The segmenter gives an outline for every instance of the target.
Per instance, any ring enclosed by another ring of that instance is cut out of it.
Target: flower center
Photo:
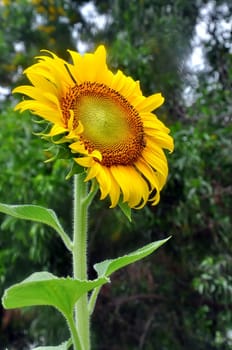
[[[76,127],[80,121],[85,129],[79,139],[84,143],[85,147],[90,153],[94,150],[99,150],[102,155],[102,159],[101,164],[106,166],[119,165],[129,165],[134,163],[140,155],[145,145],[144,140],[143,125],[140,116],[133,106],[118,92],[102,84],[93,82],[85,82],[71,88],[63,101],[62,105],[63,115],[68,125],[69,109],[73,110],[74,116],[74,123],[73,127]]]

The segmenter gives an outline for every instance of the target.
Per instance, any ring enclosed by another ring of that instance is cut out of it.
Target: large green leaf
[[[69,349],[64,342],[63,344],[56,346],[45,346],[33,348],[32,350],[67,350]]]
[[[106,260],[102,262],[95,264],[94,267],[98,274],[98,276],[109,276],[114,272],[130,264],[142,259],[143,258],[149,255],[159,248],[161,246],[171,238],[169,236],[167,239],[156,241],[149,244],[127,255],[113,259]]]
[[[54,211],[40,206],[32,205],[9,205],[1,203],[0,204],[0,212],[21,219],[34,221],[43,223],[51,227],[58,232],[64,242],[69,250],[71,246],[70,238],[69,240],[69,238],[63,229]]]
[[[45,346],[37,347],[31,350],[68,350],[72,344],[72,342],[71,341],[67,341],[57,346]]]
[[[92,281],[85,281],[69,278],[58,278],[52,274],[47,272],[35,272],[28,278],[19,283],[14,285],[6,290],[3,297],[3,306],[7,309],[40,305],[46,305],[53,306],[65,315],[71,315],[73,312],[74,305],[81,296],[91,290],[102,285],[108,281],[108,278],[102,277]]]

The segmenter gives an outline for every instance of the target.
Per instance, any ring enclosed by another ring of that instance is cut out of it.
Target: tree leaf
[[[128,265],[144,258],[152,253],[171,238],[171,237],[166,238],[166,239],[153,242],[127,255],[113,259],[106,260],[102,262],[98,263],[94,265],[94,268],[98,274],[98,276],[109,276],[114,272]]]
[[[0,212],[21,219],[29,220],[42,223],[47,225],[53,228],[60,236],[64,242],[67,248],[70,249],[71,243],[69,238],[63,229],[54,211],[50,209],[35,205],[9,205],[0,203]]]
[[[7,309],[31,306],[42,305],[54,306],[56,308],[65,315],[71,315],[73,312],[74,305],[81,296],[91,290],[102,285],[108,281],[108,278],[102,277],[92,281],[83,281],[70,278],[59,278],[48,272],[36,272],[31,275],[20,283],[14,285],[6,290],[3,296],[3,306]]]

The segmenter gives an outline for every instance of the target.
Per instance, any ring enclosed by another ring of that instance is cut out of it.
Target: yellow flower
[[[60,142],[66,142],[72,151],[74,160],[86,170],[86,181],[96,179],[99,185],[102,200],[109,195],[112,207],[117,205],[120,198],[132,208],[142,208],[149,200],[154,205],[158,203],[160,198],[160,191],[166,183],[168,172],[167,160],[163,148],[173,152],[173,140],[169,133],[169,129],[151,112],[163,104],[164,99],[161,94],[157,93],[147,97],[143,96],[138,82],[124,75],[119,69],[115,74],[108,69],[106,62],[106,49],[101,44],[93,54],[88,53],[83,55],[73,51],[69,51],[73,63],[69,63],[59,58],[53,53],[46,51],[44,55],[38,57],[38,62],[27,69],[25,73],[33,86],[19,86],[12,92],[26,94],[30,99],[22,101],[16,106],[17,110],[23,111],[28,109],[52,124],[49,136],[63,135]]]

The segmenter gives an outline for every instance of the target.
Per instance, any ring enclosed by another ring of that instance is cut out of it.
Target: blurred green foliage
[[[56,0],[6,1],[0,2],[0,86],[11,88],[23,81],[22,70],[32,63],[32,59],[43,48],[51,49],[66,59],[66,48],[75,48],[80,39],[91,48],[102,42],[106,44],[109,54],[109,64],[115,69],[119,68],[141,81],[142,90],[149,94],[161,90],[166,98],[165,106],[158,111],[158,115],[170,126],[175,140],[175,152],[168,156],[170,167],[169,179],[161,195],[161,201],[157,207],[147,207],[140,211],[133,212],[133,223],[129,224],[121,211],[108,209],[108,202],[99,202],[98,195],[90,212],[89,260],[91,277],[95,276],[91,266],[101,260],[118,256],[153,240],[161,239],[171,234],[172,238],[168,244],[147,260],[137,263],[114,275],[111,285],[104,286],[93,318],[93,347],[97,350],[134,350],[183,350],[187,348],[201,350],[232,350],[232,279],[231,170],[232,166],[231,121],[232,106],[231,101],[232,74],[231,35],[221,21],[231,22],[232,4],[228,1],[146,0],[125,2],[121,0],[92,2],[98,12],[105,20],[105,25],[102,29],[94,16],[85,17],[82,10],[87,1]],[[38,128],[30,114],[20,115],[12,110],[15,102],[10,93],[0,97],[0,165],[0,190],[1,202],[12,203],[32,203],[52,208],[56,211],[67,231],[71,230],[72,207],[71,180],[65,180],[67,165],[66,159],[55,163],[44,163],[50,156],[46,144],[33,134]],[[68,253],[51,230],[41,225],[18,221],[1,215],[0,240],[0,291],[27,276],[35,270],[47,270],[60,276],[70,274],[70,261]],[[50,309],[35,308],[21,312],[7,312],[0,309],[0,345],[10,350],[29,349],[30,344],[58,343],[64,340],[67,332],[58,314]],[[205,69],[197,73],[186,63],[191,50],[195,26],[199,20],[204,20],[210,36],[201,43],[205,58]],[[190,88],[190,97],[184,97],[186,88]],[[208,9],[207,18],[203,17],[202,9]]]

